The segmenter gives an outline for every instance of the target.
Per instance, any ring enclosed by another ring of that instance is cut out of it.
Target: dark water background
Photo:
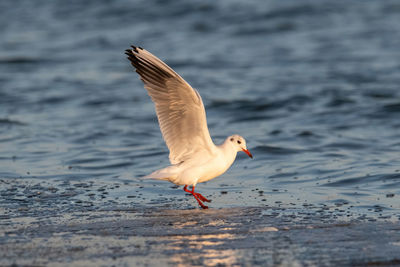
[[[227,135],[238,133],[245,137],[255,160],[250,160],[242,153],[228,172],[215,180],[198,185],[197,189],[214,200],[210,206],[216,208],[224,207],[263,206],[302,209],[307,210],[311,207],[324,207],[351,218],[368,215],[371,220],[382,218],[398,221],[400,208],[400,2],[395,0],[375,1],[158,1],[42,1],[2,0],[0,5],[0,187],[3,194],[2,204],[26,198],[21,190],[14,189],[21,183],[36,186],[46,185],[62,191],[72,185],[79,187],[92,186],[99,190],[96,194],[76,193],[76,203],[124,203],[135,206],[187,209],[198,204],[170,183],[159,181],[139,181],[139,177],[168,164],[168,152],[160,134],[153,105],[123,52],[130,44],[140,45],[164,60],[200,92],[206,107],[210,132],[216,143],[222,142]]]

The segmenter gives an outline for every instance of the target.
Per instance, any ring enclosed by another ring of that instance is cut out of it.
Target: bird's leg
[[[191,191],[187,189],[187,185],[185,185],[183,189],[184,191],[189,193],[192,194],[197,201],[200,206],[204,209],[208,209],[208,206],[206,206],[203,204],[199,198],[202,198],[207,199],[205,198],[199,194],[195,192],[194,191],[195,187],[193,186],[192,185],[192,189]],[[197,196],[200,195],[201,197]]]
[[[201,201],[210,202],[212,201],[208,199],[199,193],[195,192],[194,193],[194,188],[192,188],[192,191],[187,190],[187,185],[185,185],[184,190],[185,191],[192,194],[192,195],[196,195]]]
[[[187,187],[186,185],[184,189],[185,191],[191,193],[192,195],[196,195],[201,201],[210,202],[212,201],[208,199],[199,193],[195,192],[194,193],[194,188],[192,188],[192,191],[190,191],[186,189],[186,191],[185,188],[187,188]]]
[[[197,195],[198,198],[199,196],[200,200],[207,202],[211,202],[212,201],[206,198],[202,195],[199,193],[193,193]]]

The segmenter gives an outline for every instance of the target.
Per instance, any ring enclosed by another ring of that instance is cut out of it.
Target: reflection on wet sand
[[[158,218],[163,217],[169,219],[172,228],[175,233],[183,233],[176,235],[170,235],[162,237],[165,245],[164,250],[171,252],[170,261],[174,266],[186,266],[189,264],[197,264],[209,266],[231,266],[236,264],[241,254],[238,250],[230,249],[221,249],[221,247],[228,248],[234,239],[242,238],[242,234],[232,233],[240,224],[236,222],[229,221],[228,218],[243,213],[243,209],[229,208],[228,209],[210,210],[206,211],[188,210],[162,211],[158,214],[152,214]]]
[[[232,239],[237,238],[234,234],[209,234],[201,235],[179,236],[167,237],[169,242],[166,249],[169,250],[182,251],[183,247],[185,252],[179,252],[172,255],[171,260],[172,263],[177,266],[187,266],[188,263],[198,262],[208,266],[214,266],[218,265],[227,266],[231,266],[237,262],[238,255],[237,250],[223,250],[214,248],[217,246],[222,246],[226,247]],[[190,252],[186,252],[186,250],[190,250]]]

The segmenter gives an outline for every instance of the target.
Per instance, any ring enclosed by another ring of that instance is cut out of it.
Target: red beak
[[[245,152],[250,158],[253,158],[252,154],[248,151],[250,150],[244,149],[242,149],[244,153]]]

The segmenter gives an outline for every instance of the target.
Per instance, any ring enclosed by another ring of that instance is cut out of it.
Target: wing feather
[[[144,86],[155,104],[156,111],[161,131],[164,139],[170,152],[169,159],[172,164],[177,164],[186,160],[194,153],[201,152],[215,153],[215,146],[213,143],[208,130],[204,106],[201,97],[198,92],[194,89],[180,76],[166,64],[146,50],[139,47],[132,46],[132,49],[127,49],[125,53],[138,74],[140,75],[140,79],[144,82]]]

